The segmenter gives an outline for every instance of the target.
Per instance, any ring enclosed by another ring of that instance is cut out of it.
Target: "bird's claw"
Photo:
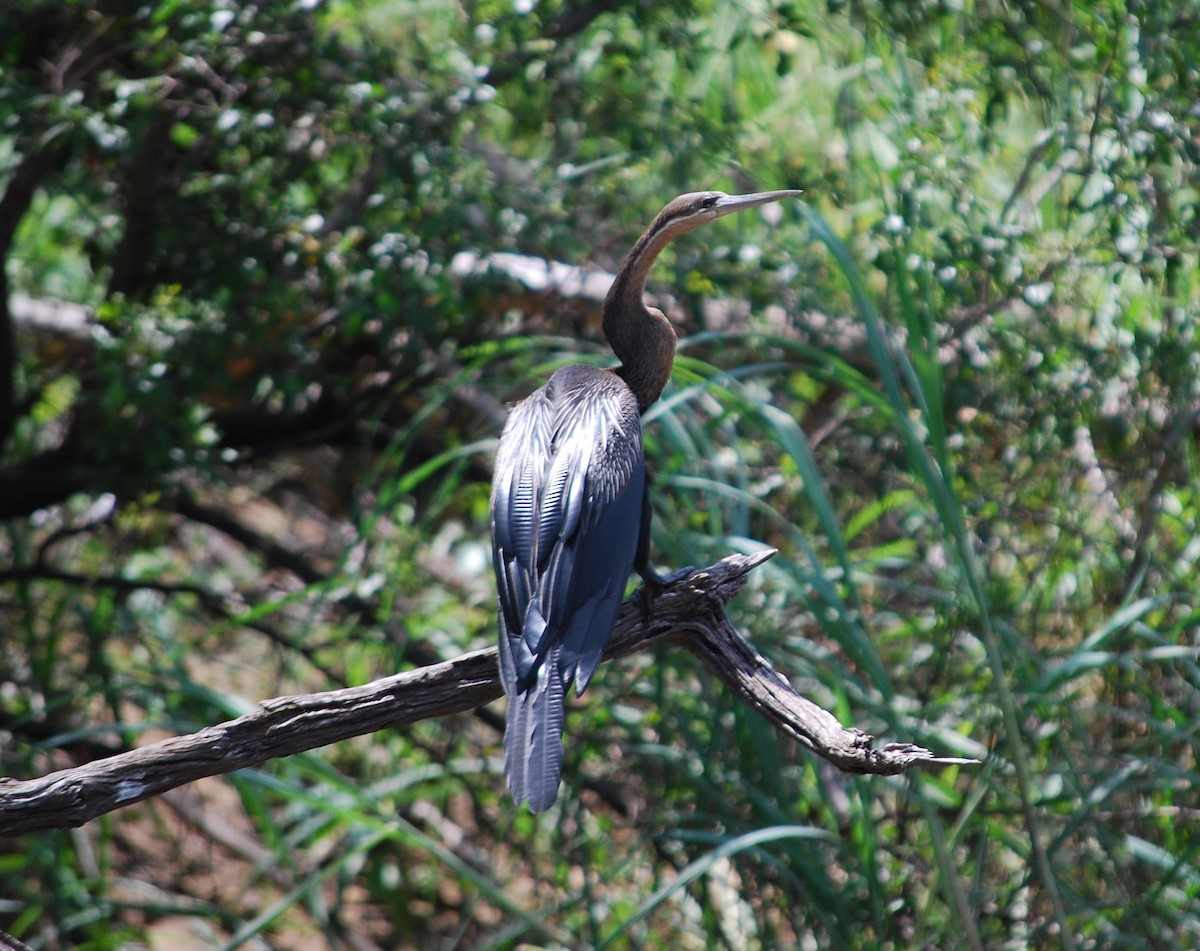
[[[694,573],[696,569],[691,565],[671,572],[665,575],[661,575],[648,566],[641,574],[644,584],[639,593],[639,600],[644,620],[648,621],[653,611],[653,604],[656,598],[666,589]]]
[[[693,566],[689,565],[669,573],[661,578],[664,586],[669,586],[681,581],[695,573],[697,569]]]

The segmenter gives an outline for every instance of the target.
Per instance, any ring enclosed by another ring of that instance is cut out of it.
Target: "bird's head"
[[[666,231],[671,238],[690,231],[720,217],[739,211],[803,194],[800,190],[789,189],[737,195],[731,195],[717,191],[709,191],[686,193],[671,200],[658,215],[648,232]]]

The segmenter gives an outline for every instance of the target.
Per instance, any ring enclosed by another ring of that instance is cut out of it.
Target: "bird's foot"
[[[697,570],[695,566],[689,565],[669,573],[661,578],[665,586],[670,586],[692,575]]]
[[[664,575],[659,575],[651,566],[647,566],[638,572],[645,583],[638,593],[644,621],[648,621],[653,611],[653,604],[656,598],[666,589],[677,582],[691,575],[696,570],[694,566],[687,566]]]

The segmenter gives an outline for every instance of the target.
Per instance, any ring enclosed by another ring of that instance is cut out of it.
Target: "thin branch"
[[[307,585],[327,582],[328,577],[300,553],[255,530],[220,508],[200,503],[185,492],[180,492],[167,499],[163,507],[191,521],[206,525],[222,533],[248,549],[261,554],[270,566],[285,568]]]
[[[266,700],[259,711],[200,731],[31,780],[0,779],[0,835],[18,835],[51,828],[74,827],[114,810],[203,777],[225,773],[368,733],[473,709],[501,696],[495,647],[351,688]],[[693,652],[744,701],[785,733],[847,772],[894,775],[917,765],[964,764],[975,760],[938,756],[914,744],[898,743],[877,747],[873,737],[856,729],[843,727],[834,716],[795,692],[785,678],[749,646],[728,620],[726,608],[752,569],[775,554],[770,550],[748,556],[731,555],[712,566],[675,579],[655,599],[648,617],[638,595],[625,604],[605,657],[609,659],[635,653],[661,641],[675,643]]]
[[[194,583],[164,581],[151,578],[141,579],[109,574],[88,574],[62,570],[39,561],[29,565],[16,566],[0,571],[0,585],[15,581],[38,582],[55,582],[72,585],[82,590],[91,588],[112,590],[124,594],[145,590],[171,597],[183,595],[194,597],[203,609],[224,622],[234,622],[263,634],[274,644],[302,657],[331,682],[346,683],[343,676],[320,661],[317,652],[313,647],[295,642],[260,617],[247,619],[248,606],[238,591],[235,595],[222,595],[211,589]]]
[[[214,597],[213,592],[199,585],[183,582],[170,582],[153,579],[138,579],[109,574],[90,574],[67,571],[43,564],[12,566],[0,571],[0,585],[16,581],[47,581],[68,584],[81,588],[105,588],[124,593],[147,590],[171,596],[185,594],[207,601]]]
[[[579,4],[562,10],[556,19],[549,23],[542,32],[543,36],[558,45],[586,30],[597,18],[620,8],[620,0],[586,0]],[[520,54],[506,56],[502,63],[493,64],[484,76],[483,83],[492,86],[500,86],[522,74],[528,64],[544,54],[537,43],[527,44],[527,51]]]

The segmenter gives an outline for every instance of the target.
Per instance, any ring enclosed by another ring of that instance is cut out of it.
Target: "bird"
[[[547,383],[511,408],[497,448],[490,503],[493,561],[499,601],[499,669],[508,702],[504,742],[506,780],[517,806],[526,801],[532,813],[546,812],[556,801],[561,780],[565,700],[571,686],[581,695],[593,676],[612,632],[631,571],[639,573],[651,593],[666,583],[649,565],[650,509],[641,417],[662,393],[672,370],[677,337],[664,312],[642,301],[648,271],[669,241],[726,215],[799,195],[798,189],[736,195],[713,191],[686,193],[668,202],[626,257],[606,295],[602,329],[620,364],[612,369],[572,364],[556,370]]]

